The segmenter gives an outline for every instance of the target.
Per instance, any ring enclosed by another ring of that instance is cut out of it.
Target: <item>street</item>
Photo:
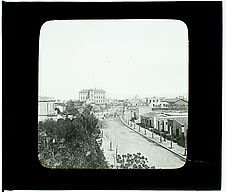
[[[118,117],[114,118],[107,118],[102,121],[102,127],[101,131],[103,131],[103,138],[102,149],[104,150],[104,154],[106,158],[109,163],[115,165],[116,161],[116,152],[121,155],[129,153],[136,153],[140,152],[144,157],[148,158],[148,164],[150,167],[155,166],[156,169],[170,169],[179,168],[183,166],[185,162],[180,159],[176,156],[167,150],[147,140],[137,133],[125,126]]]

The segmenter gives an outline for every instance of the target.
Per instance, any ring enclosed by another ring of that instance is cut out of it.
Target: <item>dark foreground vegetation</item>
[[[107,163],[103,154],[97,141],[100,136],[100,130],[97,125],[98,121],[91,112],[91,108],[87,106],[82,113],[78,113],[72,118],[68,118],[60,119],[56,121],[51,120],[47,120],[38,124],[38,142],[39,140],[38,149],[39,159],[42,165],[46,167],[53,168],[107,168]]]

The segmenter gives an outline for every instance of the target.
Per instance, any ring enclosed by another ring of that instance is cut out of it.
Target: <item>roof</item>
[[[189,102],[185,100],[180,98],[168,98],[170,99],[166,99],[162,100],[162,101],[170,103],[175,103],[179,101],[182,101],[187,103]]]
[[[189,102],[185,100],[180,98],[179,100],[178,98],[178,101],[175,102],[182,101],[187,103]]]
[[[169,112],[165,112],[164,114],[168,116],[188,116],[188,115],[187,111],[186,113],[182,113],[170,112]]]
[[[154,116],[162,114],[158,112],[149,112],[141,115],[143,117],[149,117]]]
[[[54,97],[38,96],[38,101],[55,101]]]
[[[157,97],[153,96],[155,97],[148,97],[145,99],[154,99],[161,100],[165,98],[163,97]]]
[[[163,101],[171,103],[174,103],[178,101],[179,100],[181,99],[178,98],[170,98],[162,100]]]
[[[79,91],[79,93],[82,92],[88,92],[92,90],[95,92],[106,92],[104,90],[100,89],[83,89]]]
[[[182,118],[183,117],[179,118],[173,119],[182,125],[184,125],[188,123],[188,117],[184,117]]]
[[[65,106],[65,103],[55,102],[56,107],[57,105],[60,106]]]
[[[86,89],[83,89],[78,92],[88,92],[90,90]]]

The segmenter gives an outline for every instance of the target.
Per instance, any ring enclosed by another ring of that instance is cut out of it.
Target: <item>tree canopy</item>
[[[55,167],[62,168],[107,168],[107,163],[99,145],[96,140],[100,137],[100,131],[97,125],[98,121],[90,111],[90,107],[87,107],[84,112],[71,119],[67,118],[55,121],[51,120],[47,120],[44,122],[40,122],[38,126],[39,132],[39,158],[42,165],[53,168]]]
[[[78,114],[79,112],[75,106],[75,103],[71,100],[67,101],[66,104],[65,113],[69,115],[73,115],[74,116]]]

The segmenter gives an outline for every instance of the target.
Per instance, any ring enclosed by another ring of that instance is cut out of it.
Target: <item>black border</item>
[[[219,190],[221,186],[221,137],[222,119],[221,115],[222,103],[222,2],[200,2],[131,2],[87,3],[31,2],[27,3],[23,2],[2,2],[2,6],[3,66],[2,72],[3,88],[3,96],[2,101],[3,113],[2,117],[3,155],[3,189],[18,190],[28,189],[32,190],[39,189],[129,189],[174,189]],[[43,168],[37,158],[37,129],[38,63],[39,34],[41,25],[47,20],[62,20],[65,19],[177,19],[183,21],[188,26],[189,38],[189,122],[188,145],[188,161],[184,168],[172,170],[55,170]]]

